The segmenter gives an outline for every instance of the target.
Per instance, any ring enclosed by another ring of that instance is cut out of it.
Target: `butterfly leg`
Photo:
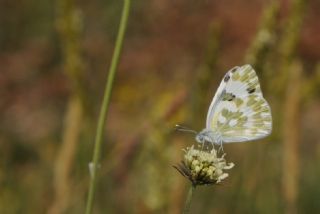
[[[208,142],[207,141],[203,141],[202,144],[201,149],[202,151],[207,150],[208,150],[209,146],[208,147]]]
[[[222,152],[223,154],[224,152],[223,147],[223,143],[221,139],[219,142],[220,145],[219,146],[218,153]]]
[[[205,146],[204,147],[205,142],[206,141],[202,142],[201,150],[203,151]]]

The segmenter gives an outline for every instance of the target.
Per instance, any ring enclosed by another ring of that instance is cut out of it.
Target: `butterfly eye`
[[[198,143],[202,143],[204,139],[203,136],[204,135],[199,134],[196,136],[196,140]]]

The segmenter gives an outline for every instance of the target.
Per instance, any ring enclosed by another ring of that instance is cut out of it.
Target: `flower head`
[[[211,150],[199,150],[194,148],[194,146],[192,146],[183,151],[185,151],[184,159],[181,163],[174,167],[185,177],[186,177],[191,181],[193,185],[207,185],[220,183],[223,180],[228,177],[228,174],[223,171],[230,169],[235,165],[232,163],[227,164],[225,158],[225,153],[219,158],[217,152],[213,147]]]

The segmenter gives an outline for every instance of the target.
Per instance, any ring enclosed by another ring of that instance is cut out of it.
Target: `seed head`
[[[227,164],[225,158],[225,154],[218,158],[217,151],[213,148],[210,150],[203,150],[195,149],[193,145],[184,150],[185,154],[184,159],[179,165],[174,166],[183,176],[187,178],[191,181],[193,185],[208,185],[220,183],[223,180],[228,177],[228,174],[223,171],[230,169],[235,165],[232,163]]]

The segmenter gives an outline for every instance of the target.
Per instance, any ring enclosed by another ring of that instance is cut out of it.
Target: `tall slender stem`
[[[106,117],[108,110],[111,94],[115,73],[117,69],[122,48],[123,41],[130,9],[130,4],[131,0],[124,0],[124,4],[123,6],[119,29],[116,41],[113,55],[111,63],[109,70],[108,77],[105,89],[97,126],[93,156],[92,164],[93,168],[92,169],[88,197],[87,199],[86,214],[90,214],[92,211],[95,191],[96,187],[97,177],[97,167],[100,156],[101,145],[102,145],[103,132],[105,125]]]
[[[185,204],[183,212],[183,214],[185,214],[189,213],[190,209],[191,201],[193,196],[194,190],[195,192],[196,185],[192,184],[189,189]]]

